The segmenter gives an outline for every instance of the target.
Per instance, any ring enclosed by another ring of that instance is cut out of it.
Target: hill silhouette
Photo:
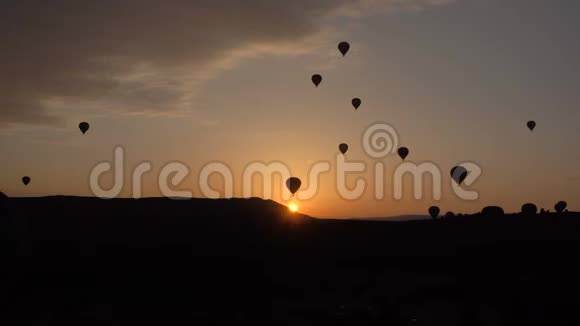
[[[577,324],[579,320],[574,309],[579,300],[568,295],[578,293],[580,269],[574,261],[579,248],[580,217],[578,213],[531,215],[493,215],[498,209],[487,209],[487,213],[434,220],[387,222],[383,221],[323,220],[289,212],[283,205],[262,199],[172,200],[164,198],[103,200],[90,198],[56,196],[40,198],[2,198],[0,205],[1,252],[3,261],[1,319],[16,318],[24,324],[126,325],[142,322],[211,324],[261,322],[299,325],[332,323],[342,325],[380,324],[403,325],[503,325],[523,322],[530,325]]]

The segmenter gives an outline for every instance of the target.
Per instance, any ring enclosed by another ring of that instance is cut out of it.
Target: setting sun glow
[[[290,211],[294,212],[298,211],[298,206],[296,204],[292,203],[288,206],[288,207]]]

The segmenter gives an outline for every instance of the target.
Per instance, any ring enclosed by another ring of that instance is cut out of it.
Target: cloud
[[[345,16],[356,17],[381,14],[404,11],[419,11],[434,6],[450,5],[458,0],[392,0],[388,1],[380,0],[360,0],[344,4],[336,9],[336,14]]]
[[[201,120],[200,123],[203,126],[210,127],[214,127],[219,125],[220,124],[220,120],[211,120],[203,119],[205,120]]]
[[[309,42],[324,28],[325,18],[335,15],[358,16],[379,10],[446,4],[450,0],[243,0],[193,0],[102,0],[88,1],[66,0],[4,0],[0,6],[0,37],[4,43],[0,56],[0,127],[16,123],[43,124],[59,124],[66,116],[86,114],[109,114],[117,111],[126,114],[182,114],[192,109],[195,93],[203,83],[237,64],[244,58],[261,54],[299,54],[309,51]]]

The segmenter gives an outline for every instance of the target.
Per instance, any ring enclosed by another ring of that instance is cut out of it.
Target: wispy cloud
[[[335,10],[334,14],[353,17],[358,17],[405,11],[418,11],[426,9],[430,7],[448,5],[459,0],[392,0],[388,1],[380,0],[360,0],[343,4]]]
[[[185,115],[194,108],[194,98],[206,81],[214,78],[249,57],[264,55],[300,55],[317,50],[317,40],[327,32],[327,18],[339,15],[354,17],[395,10],[420,9],[428,6],[449,4],[451,0],[296,0],[291,1],[235,0],[202,0],[193,2],[180,0],[128,0],[121,2],[114,0],[83,2],[64,0],[6,0],[0,6],[0,36],[5,44],[0,56],[0,127],[17,123],[38,124],[59,124],[67,117],[110,114]]]
[[[220,120],[202,120],[201,119],[200,124],[207,127],[213,127],[217,126],[221,123]]]

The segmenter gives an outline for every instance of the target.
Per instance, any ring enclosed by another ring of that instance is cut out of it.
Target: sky
[[[208,163],[221,162],[232,171],[235,198],[243,195],[243,171],[250,163],[280,162],[303,181],[302,190],[310,186],[309,169],[321,162],[330,162],[331,170],[319,177],[317,194],[310,199],[293,198],[303,213],[319,217],[374,217],[425,213],[430,205],[440,206],[442,211],[473,213],[488,205],[498,205],[509,211],[517,211],[528,201],[551,210],[558,200],[567,200],[570,210],[580,210],[580,155],[577,144],[580,137],[580,82],[579,1],[569,0],[299,0],[287,1],[179,0],[73,1],[7,0],[0,3],[0,146],[0,190],[10,196],[80,195],[93,196],[88,176],[96,164],[112,160],[115,146],[123,146],[126,159],[121,197],[133,196],[131,173],[140,162],[151,162],[153,169],[143,176],[143,197],[162,196],[157,176],[166,164],[179,161],[191,170],[184,180],[171,188],[191,191],[193,197],[205,197],[199,185],[199,173]],[[442,179],[441,199],[434,199],[427,179],[423,199],[414,199],[411,179],[404,179],[402,199],[393,198],[394,172],[402,162],[396,155],[375,159],[365,153],[362,139],[366,128],[381,121],[395,128],[399,145],[410,148],[409,163],[429,162],[440,168]],[[338,143],[349,143],[346,160],[365,163],[366,172],[348,175],[347,184],[353,188],[357,179],[367,180],[366,192],[358,199],[343,199],[336,188]],[[449,169],[467,161],[478,165],[482,172],[475,182],[463,188],[478,192],[477,200],[460,199],[453,190]],[[377,163],[384,164],[384,199],[375,198],[376,179],[373,173]],[[288,205],[282,193],[284,182],[280,176],[274,178],[272,199]],[[349,41],[351,50],[343,57],[336,47],[340,41]],[[225,187],[220,175],[211,175],[210,184],[219,190]],[[92,127],[84,137],[77,128],[80,121],[89,121]],[[252,186],[252,196],[263,197],[259,176]],[[309,79],[317,72],[324,77],[318,88]],[[353,110],[351,98],[362,98],[361,108]],[[525,127],[528,119],[538,122],[533,133]],[[102,186],[112,184],[113,176],[104,175]],[[27,187],[20,182],[25,174],[33,179]]]

